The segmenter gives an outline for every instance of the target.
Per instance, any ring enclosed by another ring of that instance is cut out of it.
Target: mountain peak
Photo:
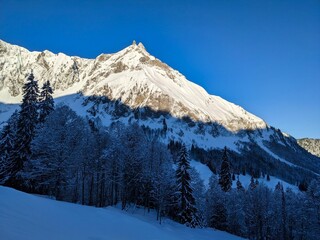
[[[136,47],[138,47],[140,49],[144,49],[145,51],[145,48],[143,44],[141,43],[143,42],[139,42],[139,44],[136,44],[136,42],[134,39],[133,42],[131,46]]]
[[[142,43],[141,41],[138,45],[139,49],[141,49],[145,50],[145,48],[143,44]]]
[[[140,42],[139,41],[138,45],[134,39],[133,42],[131,45],[124,49],[124,50],[129,50],[130,52],[134,51],[132,52],[137,52],[141,53],[145,55],[150,55],[146,50],[143,44]],[[125,51],[127,52],[129,51]]]

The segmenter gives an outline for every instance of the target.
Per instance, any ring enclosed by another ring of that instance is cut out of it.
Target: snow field
[[[85,206],[52,200],[45,198],[28,194],[9,188],[0,186],[0,239],[11,240],[41,240],[45,239],[50,240],[68,240],[72,239],[83,240],[124,240],[128,239],[133,240],[197,240],[234,240],[240,238],[227,233],[210,229],[191,229],[167,219],[161,225],[155,219],[154,213],[144,215],[142,210],[132,214],[113,207],[99,208]]]

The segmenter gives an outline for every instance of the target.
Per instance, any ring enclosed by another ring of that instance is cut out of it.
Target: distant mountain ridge
[[[297,140],[299,145],[304,148],[309,152],[314,155],[320,157],[320,139],[304,138]]]
[[[260,118],[246,111],[241,107],[225,100],[218,96],[210,95],[201,87],[189,81],[180,73],[148,53],[143,45],[134,43],[128,47],[116,53],[110,54],[102,54],[94,59],[86,59],[78,57],[71,57],[61,53],[55,54],[46,50],[42,52],[31,52],[24,48],[10,44],[0,40],[0,128],[18,106],[22,98],[21,90],[27,74],[32,70],[40,86],[45,81],[50,80],[55,92],[54,96],[57,103],[68,105],[80,115],[95,121],[99,121],[105,125],[109,125],[113,122],[120,121],[126,124],[136,122],[150,133],[157,134],[161,140],[168,143],[178,141],[186,143],[189,148],[193,150],[193,157],[213,169],[217,167],[221,149],[226,146],[230,149],[233,167],[240,173],[240,169],[244,169],[250,174],[256,175],[265,174],[273,175],[293,184],[312,178],[320,173],[320,159],[310,154],[299,146],[294,138],[267,124]]]

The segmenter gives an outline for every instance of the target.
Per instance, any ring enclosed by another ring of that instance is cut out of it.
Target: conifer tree
[[[164,132],[166,132],[168,127],[167,126],[166,120],[167,119],[163,118],[163,128]]]
[[[251,190],[255,189],[257,185],[256,184],[256,183],[254,179],[252,175],[251,177],[249,187],[250,191]]]
[[[221,187],[222,190],[226,192],[230,191],[232,184],[232,182],[230,170],[230,165],[228,159],[227,153],[227,149],[225,146],[224,151],[223,158],[222,160],[221,167],[219,175],[219,183]]]
[[[54,101],[52,96],[53,92],[52,87],[51,89],[50,82],[48,81],[44,83],[39,97],[39,122],[42,123],[44,122],[46,118],[54,109]]]
[[[31,150],[30,146],[33,139],[35,135],[35,130],[38,119],[38,96],[39,92],[38,88],[38,84],[34,77],[33,72],[28,76],[27,81],[23,87],[23,98],[22,103],[20,107],[19,116],[17,122],[17,131],[14,143],[14,147],[11,158],[10,169],[11,174],[8,185],[15,187],[18,187],[19,183],[17,181],[17,173],[22,170],[25,161],[29,158],[31,154]]]
[[[183,145],[180,151],[180,155],[178,161],[178,166],[176,172],[176,177],[178,186],[179,204],[179,209],[178,220],[183,224],[185,224],[191,227],[195,227],[198,225],[197,212],[195,205],[195,199],[193,195],[193,190],[191,187],[191,180],[189,170],[190,172],[190,165],[187,151],[185,145]]]
[[[0,185],[1,183],[5,183],[10,174],[9,174],[8,170],[10,170],[10,159],[11,153],[14,147],[14,133],[13,128],[10,124],[6,124],[8,125],[5,125],[1,133],[0,140]]]
[[[267,181],[270,181],[270,176],[271,175],[267,174]]]
[[[244,189],[244,188],[241,183],[239,179],[239,176],[238,176],[236,184],[237,188],[237,190],[239,190],[243,191]]]

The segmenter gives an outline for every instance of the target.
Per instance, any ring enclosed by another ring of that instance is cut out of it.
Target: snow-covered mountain
[[[302,147],[304,148],[309,152],[316,156],[320,157],[320,139],[302,138],[304,139],[298,139],[298,144]]]
[[[161,138],[165,141],[183,141],[188,145],[207,150],[221,149],[225,146],[234,151],[234,159],[243,159],[258,172],[267,172],[271,175],[277,175],[280,167],[289,169],[284,180],[294,183],[302,180],[307,175],[320,174],[320,160],[303,150],[297,143],[295,139],[268,125],[260,118],[246,111],[242,108],[217,96],[208,94],[203,88],[189,81],[180,73],[148,53],[143,45],[135,43],[117,53],[100,55],[94,59],[88,59],[68,56],[62,53],[56,54],[49,51],[37,52],[31,52],[24,48],[6,43],[0,40],[0,124],[7,120],[17,107],[22,98],[21,90],[27,74],[32,70],[41,87],[44,81],[50,80],[55,91],[54,95],[56,102],[60,102],[68,105],[80,115],[99,121],[108,126],[112,121],[121,121],[127,124],[134,121],[149,128],[155,132],[161,132]],[[200,160],[209,166],[212,159]],[[298,173],[300,179],[295,179]]]
[[[74,94],[80,91],[86,96],[105,96],[112,100],[119,100],[133,109],[144,107],[148,107],[155,111],[165,111],[178,118],[189,116],[193,121],[210,122],[218,122],[231,131],[237,131],[243,129],[250,129],[265,128],[266,124],[263,120],[251,114],[240,107],[217,96],[210,95],[201,87],[189,81],[180,73],[149,54],[141,43],[137,45],[134,43],[128,47],[114,54],[101,54],[95,59],[85,59],[77,57],[70,57],[61,53],[55,54],[48,51],[38,52],[30,52],[23,48],[0,41],[0,67],[1,71],[0,78],[0,100],[9,103],[19,103],[21,99],[21,89],[26,76],[32,68],[39,82],[50,80],[55,90],[55,97],[70,94]]]

